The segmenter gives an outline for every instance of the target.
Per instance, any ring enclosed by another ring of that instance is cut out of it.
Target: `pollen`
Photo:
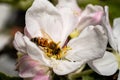
[[[65,46],[62,48],[61,49],[59,45],[60,43],[61,42],[55,43],[54,41],[41,37],[34,37],[36,38],[32,38],[31,41],[34,42],[38,47],[39,45],[39,49],[40,48],[44,51],[45,55],[46,55],[51,58],[60,59],[62,59],[64,57],[68,50],[70,50],[70,48],[66,46]]]
[[[73,14],[77,16],[81,15],[80,14],[80,12],[76,10],[73,10]]]
[[[52,49],[51,50],[48,46],[46,49],[44,47],[44,51],[48,57],[58,59],[62,59],[64,57],[68,50],[72,50],[71,49],[70,47],[66,47],[66,45],[64,48],[60,48],[57,44],[57,46]]]

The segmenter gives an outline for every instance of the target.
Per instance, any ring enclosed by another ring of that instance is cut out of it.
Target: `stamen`
[[[53,58],[57,59],[61,59],[64,58],[64,57],[68,50],[72,50],[71,49],[70,47],[65,47],[61,49],[59,47],[58,50],[52,49],[54,50],[51,50],[47,48],[48,49],[46,53],[47,56]],[[51,51],[51,52],[50,53],[50,51]]]
[[[79,36],[80,33],[76,28],[70,35],[71,38],[74,38]]]
[[[80,12],[76,10],[73,10],[73,14],[77,16],[81,15],[80,14]]]
[[[67,52],[69,49],[70,51],[70,48],[65,46],[63,48],[59,48],[61,47],[59,46],[60,42],[56,43],[52,41],[48,41],[48,39],[40,37],[34,37],[36,38],[32,38],[31,41],[33,42],[41,48],[45,53],[48,57],[58,59],[62,59]]]

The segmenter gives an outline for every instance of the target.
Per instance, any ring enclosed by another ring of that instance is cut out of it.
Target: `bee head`
[[[35,37],[36,38],[32,38],[31,41],[35,43],[39,40]]]

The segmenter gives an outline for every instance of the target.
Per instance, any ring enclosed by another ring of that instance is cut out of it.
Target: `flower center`
[[[36,38],[32,38],[31,41],[38,45],[45,53],[48,57],[52,58],[59,59],[63,58],[67,51],[67,50],[71,49],[65,46],[61,49],[59,45],[59,41],[58,43],[52,42],[54,41],[49,41],[49,40],[45,38],[35,37]]]

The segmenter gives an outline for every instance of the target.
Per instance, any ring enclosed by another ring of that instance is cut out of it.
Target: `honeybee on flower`
[[[97,6],[89,5],[82,11],[78,6],[76,0],[58,0],[58,5],[54,6],[47,0],[34,0],[34,1],[31,7],[27,10],[26,15],[26,26],[24,30],[24,36],[22,33],[18,32],[16,33],[15,38],[13,42],[15,47],[19,52],[23,53],[21,57],[19,59],[17,64],[17,68],[20,76],[23,78],[29,78],[32,80],[50,80],[50,76],[52,71],[58,75],[66,75],[77,70],[83,65],[98,58],[101,58],[104,54],[106,48],[107,42],[107,36],[104,29],[101,24],[102,17],[104,16],[104,10],[101,6]],[[71,35],[71,39],[67,38]]]

